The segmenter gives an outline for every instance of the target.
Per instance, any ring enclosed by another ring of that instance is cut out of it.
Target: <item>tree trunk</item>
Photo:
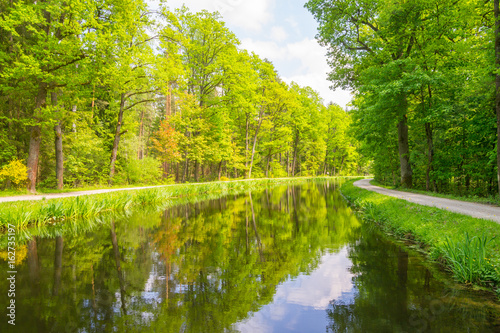
[[[290,173],[289,160],[289,151],[287,151],[287,155],[286,166],[287,177],[290,177]]]
[[[36,192],[36,185],[37,179],[39,158],[40,154],[41,134],[41,127],[38,125],[34,125],[31,129],[28,158],[27,163],[28,183],[27,188],[29,192],[34,193]],[[36,106],[34,118],[36,119],[40,109],[46,106],[47,88],[47,84],[42,81],[39,86],[38,94],[36,98]]]
[[[293,178],[295,176],[296,164],[297,158],[297,154],[299,138],[299,134],[298,133],[295,139],[294,146],[294,150],[292,163],[292,167],[291,174]]]
[[[63,176],[64,164],[62,136],[62,131],[60,118],[60,112],[58,108],[55,117],[57,122],[54,127],[55,137],[55,147],[56,169],[56,182],[58,191],[63,189]],[[52,106],[57,108],[57,95],[55,92],[51,92],[51,98]]]
[[[169,171],[169,166],[168,162],[163,162],[162,165],[163,171],[162,178],[164,179],[168,178],[168,173],[169,175],[168,169]]]
[[[398,128],[398,146],[400,161],[401,179],[401,183],[403,187],[410,188],[412,187],[412,172],[409,157],[410,157],[409,144],[409,136],[408,132],[407,117],[405,113],[397,126]]]
[[[495,104],[497,123],[497,171],[498,189],[500,195],[500,73],[497,73],[500,69],[500,11],[499,0],[494,0],[494,6],[495,28],[495,68],[497,72],[495,78],[496,89],[495,100]]]
[[[115,135],[113,145],[111,158],[110,163],[110,170],[108,184],[112,186],[112,180],[114,176],[115,172],[115,165],[117,157],[118,148],[121,135],[122,135],[121,130],[123,118],[124,109],[125,101],[125,93],[121,93],[120,107],[118,117],[118,121],[116,127]]]
[[[339,170],[339,174],[342,175],[343,168],[346,155],[343,155],[341,161]]]
[[[251,158],[249,171],[248,178],[251,178],[251,174],[253,166],[253,162],[256,148],[257,138],[260,127],[262,123],[262,114],[261,112],[259,122],[255,132],[252,149]]]
[[[144,156],[143,151],[143,129],[144,111],[141,111],[140,121],[139,132],[139,140],[138,155],[138,159],[141,160],[142,160]]]
[[[246,120],[245,139],[245,172],[244,176],[246,179],[247,174],[248,162],[248,158],[249,140],[249,122],[248,115],[246,115]]]
[[[223,161],[221,160],[218,167],[218,180],[220,181],[222,169],[222,165]]]
[[[177,161],[176,166],[175,181],[178,182],[179,182],[179,169],[180,163],[178,162]]]
[[[266,165],[265,176],[267,179],[269,176],[269,168],[270,160],[271,158],[269,154],[267,157]]]
[[[428,163],[426,173],[426,190],[430,192],[430,172],[432,171],[433,155],[434,152],[433,147],[433,135],[432,131],[431,124],[426,122],[424,125],[425,127],[427,142],[428,149],[427,153]]]
[[[195,160],[194,168],[194,172],[195,182],[199,182],[199,161],[197,160]]]
[[[184,182],[188,181],[189,175],[188,173],[189,169],[189,161],[187,157],[186,157],[185,161],[185,165],[184,170],[182,182],[184,183]]]
[[[75,119],[72,124],[72,131],[75,132],[76,132],[76,116]],[[75,103],[72,107],[72,112],[75,113],[77,112],[77,106]],[[77,70],[78,71],[79,66],[78,62],[76,65],[75,63],[75,67]]]
[[[165,100],[165,119],[167,119],[171,116],[172,112],[171,101],[171,91],[170,82],[168,85],[168,91]]]

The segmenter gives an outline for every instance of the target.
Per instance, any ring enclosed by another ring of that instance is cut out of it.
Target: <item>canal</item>
[[[425,262],[419,253],[379,232],[376,225],[361,222],[345,203],[335,183],[328,181],[313,181],[300,185],[282,186],[199,202],[184,203],[161,211],[146,209],[111,218],[88,229],[75,225],[71,232],[42,232],[17,250],[16,303],[16,327],[8,325],[6,315],[0,322],[0,332],[237,332],[498,332],[500,328],[500,307],[491,295],[458,286],[434,265]],[[2,278],[0,303],[3,310],[8,306],[8,281]]]

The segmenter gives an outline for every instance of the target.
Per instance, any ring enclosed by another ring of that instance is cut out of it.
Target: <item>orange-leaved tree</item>
[[[161,122],[160,127],[157,132],[155,132],[152,139],[152,143],[154,148],[158,153],[158,159],[162,161],[164,167],[165,177],[167,174],[168,168],[168,164],[177,162],[181,159],[181,155],[179,151],[179,141],[182,133],[177,132],[170,124],[167,119],[162,121]]]

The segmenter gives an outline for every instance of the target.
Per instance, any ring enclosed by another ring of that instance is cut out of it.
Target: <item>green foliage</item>
[[[462,241],[454,241],[448,238],[442,247],[445,258],[448,262],[451,270],[455,278],[462,283],[469,283],[486,285],[491,284],[500,284],[500,274],[496,265],[490,261],[487,257],[490,252],[489,245],[492,240],[485,235],[471,237],[467,232]]]
[[[103,183],[106,178],[107,165],[109,158],[104,146],[104,140],[95,134],[84,122],[77,124],[78,131],[68,133],[65,138],[65,179],[65,183],[71,187],[80,187],[87,184],[98,184]]]
[[[354,92],[351,133],[360,143],[360,153],[373,160],[372,170],[377,180],[385,184],[399,185],[404,171],[409,172],[412,183],[404,186],[446,193],[487,196],[498,192],[496,170],[496,144],[495,89],[491,76],[494,71],[494,18],[491,2],[438,0],[393,2],[389,1],[339,1],[309,0],[306,6],[319,22],[319,41],[329,49],[328,55],[332,69],[330,78],[335,86],[350,87]],[[403,120],[407,120],[409,140],[407,145],[398,127]]]
[[[25,186],[27,178],[27,169],[25,165],[19,160],[13,160],[8,164],[2,167],[0,171],[0,182],[6,182],[6,187],[8,187],[12,182],[16,187],[20,187]]]
[[[124,171],[127,177],[128,183],[133,184],[139,183],[140,184],[153,184],[159,182],[162,176],[162,163],[153,157],[147,156],[140,160],[132,159],[128,161]]]

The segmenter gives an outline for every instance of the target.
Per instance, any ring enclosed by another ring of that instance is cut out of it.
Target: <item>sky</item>
[[[326,309],[332,309],[329,303],[333,300],[338,303],[345,304],[353,304],[356,292],[353,282],[353,274],[349,272],[353,262],[347,257],[347,249],[343,248],[337,253],[323,255],[317,268],[309,274],[301,274],[295,278],[284,282],[277,286],[273,301],[261,307],[258,311],[251,313],[249,317],[235,324],[236,330],[243,333],[250,332],[268,333],[277,332],[324,332],[329,323]]]
[[[289,84],[292,80],[302,86],[309,86],[318,92],[326,104],[332,102],[337,104],[344,108],[351,99],[351,94],[347,91],[338,90],[333,92],[329,87],[332,83],[327,80],[327,74],[330,70],[326,60],[326,49],[321,47],[315,39],[317,24],[313,17],[304,7],[306,0],[168,0],[167,5],[172,9],[181,7],[184,3],[193,13],[204,9],[211,11],[217,11],[221,14],[229,29],[234,32],[241,42],[240,47],[249,51],[253,51],[263,59],[266,58],[272,62],[282,79]]]

